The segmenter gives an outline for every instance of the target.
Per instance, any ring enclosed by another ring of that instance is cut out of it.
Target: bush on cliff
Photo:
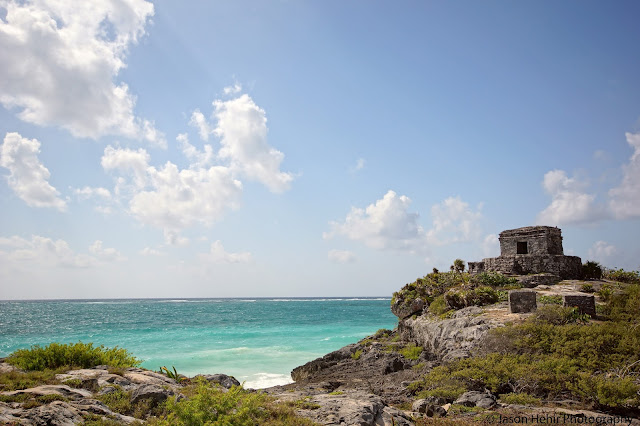
[[[603,278],[623,283],[640,284],[640,271],[626,271],[621,268],[619,269],[609,269],[603,272]]]
[[[582,265],[582,271],[583,279],[586,280],[601,279],[603,273],[601,265],[597,262],[593,261],[588,261]]]
[[[56,369],[62,367],[90,368],[99,365],[106,365],[125,368],[138,366],[142,361],[136,358],[124,349],[116,347],[106,349],[103,345],[94,347],[92,343],[85,343],[80,342],[73,344],[52,343],[44,348],[36,344],[29,349],[18,349],[7,358],[7,362],[22,369],[42,371],[46,369]]]

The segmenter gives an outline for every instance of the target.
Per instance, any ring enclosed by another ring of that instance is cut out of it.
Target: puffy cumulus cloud
[[[119,252],[113,248],[104,248],[102,240],[97,240],[89,247],[89,251],[94,254],[97,259],[110,262],[115,261],[122,261],[127,259]]]
[[[167,230],[180,230],[198,223],[208,225],[218,220],[223,214],[226,209],[236,209],[239,205],[239,201],[242,191],[242,184],[233,178],[228,169],[223,167],[212,167],[208,169],[180,169],[174,164],[167,162],[164,166],[158,169],[149,166],[148,173],[148,189],[136,193],[131,200],[129,206],[132,214],[144,223]]]
[[[145,25],[154,12],[153,4],[144,0],[107,0],[99,2],[79,2],[71,0],[46,0],[6,1],[0,3],[7,15],[0,22],[0,102],[7,108],[16,108],[20,119],[33,124],[61,126],[77,137],[97,138],[106,134],[114,134],[136,139],[144,139],[159,146],[167,145],[164,138],[151,121],[137,117],[134,113],[135,99],[126,84],[113,81],[121,69],[126,66],[125,61],[129,46],[136,43],[144,33]]]
[[[626,140],[633,150],[629,163],[623,166],[623,178],[621,184],[609,191],[610,200],[609,207],[615,218],[624,219],[640,217],[640,133],[626,133]]]
[[[217,122],[213,133],[220,138],[221,148],[218,154],[220,159],[228,161],[232,170],[244,176],[248,179],[262,183],[273,192],[282,192],[288,189],[293,179],[293,174],[280,171],[280,166],[284,158],[284,154],[269,145],[267,139],[266,113],[246,94],[227,101],[217,100],[213,102],[214,110],[213,115]]]
[[[230,253],[225,250],[220,240],[217,240],[211,244],[209,253],[204,254],[199,254],[200,260],[206,263],[215,263],[219,264],[222,263],[226,264],[235,263],[247,263],[252,260],[252,256],[250,252]]]
[[[546,173],[543,180],[543,187],[552,199],[551,204],[537,215],[536,223],[542,225],[586,224],[592,223],[605,217],[606,215],[604,208],[595,202],[595,195],[584,192],[586,184],[575,178],[569,178],[564,170],[553,170]]]
[[[619,254],[619,250],[615,246],[604,241],[600,240],[595,242],[592,247],[588,250],[588,254],[589,258],[595,260],[599,262],[605,263],[613,257]]]
[[[333,249],[328,252],[328,259],[332,262],[344,264],[348,263],[352,263],[356,261],[356,257],[354,253],[350,251],[346,250],[339,250]]]
[[[381,199],[363,209],[353,207],[343,223],[335,222],[330,222],[331,231],[322,236],[327,239],[340,235],[352,240],[361,242],[370,247],[378,249],[390,249],[415,251],[424,247],[426,234],[423,229],[418,223],[419,215],[408,211],[411,201],[406,195],[398,196],[394,191],[390,190]]]
[[[15,264],[32,265],[41,267],[89,268],[97,265],[97,261],[94,257],[83,254],[75,254],[66,241],[62,240],[54,240],[50,238],[34,235],[28,240],[18,236],[14,236],[9,238],[0,238],[0,256],[5,260]],[[7,246],[10,250],[1,250]]]
[[[158,168],[149,165],[149,154],[143,149],[134,150],[109,146],[105,150],[101,162],[104,169],[122,174],[116,178],[116,195],[128,198],[129,212],[142,223],[164,230],[166,243],[172,245],[184,245],[189,241],[178,234],[181,230],[197,224],[209,225],[221,218],[226,210],[238,208],[242,191],[242,183],[234,178],[229,168],[222,166],[212,166],[207,168],[194,164],[192,168],[180,169],[170,161]]]
[[[479,222],[482,217],[480,205],[475,212],[466,202],[457,197],[449,197],[442,202],[433,206],[431,212],[433,223],[433,228],[428,231],[428,237],[430,242],[434,244],[448,244],[460,242],[465,242],[478,239],[481,233]]]
[[[223,92],[225,95],[229,95],[236,94],[242,91],[242,85],[238,84],[240,83],[236,83],[232,86],[224,87]]]
[[[39,207],[54,208],[62,211],[66,210],[66,202],[59,197],[60,193],[48,182],[51,172],[37,159],[40,151],[40,142],[34,139],[23,138],[19,133],[6,133],[0,152],[0,166],[7,168],[10,172],[8,178],[8,184],[18,197],[32,207]]]

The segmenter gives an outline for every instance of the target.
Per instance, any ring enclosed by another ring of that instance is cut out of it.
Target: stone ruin
[[[540,226],[530,226],[501,232],[499,236],[501,255],[494,258],[486,258],[479,262],[468,262],[469,272],[473,274],[484,272],[498,272],[509,275],[522,275],[548,273],[555,275],[560,279],[580,279],[582,271],[582,263],[579,256],[565,256],[563,251],[561,231],[558,227]]]

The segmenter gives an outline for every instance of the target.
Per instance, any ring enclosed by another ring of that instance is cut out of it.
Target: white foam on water
[[[293,383],[293,381],[289,375],[272,373],[265,373],[261,372],[248,376],[244,383],[244,387],[254,389],[261,389],[274,386],[287,385],[285,384]]]

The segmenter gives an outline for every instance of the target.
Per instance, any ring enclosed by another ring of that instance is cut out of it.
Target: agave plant
[[[169,370],[166,366],[161,366],[158,372],[162,374],[164,374],[169,378],[173,379],[178,382],[178,383],[182,381],[183,378],[178,374],[176,369],[175,366],[172,366],[173,371]]]

